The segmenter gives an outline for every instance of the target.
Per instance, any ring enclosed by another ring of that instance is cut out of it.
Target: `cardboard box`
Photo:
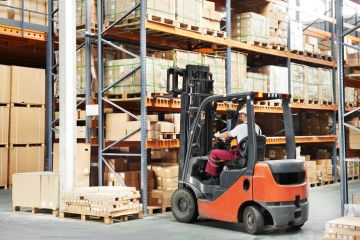
[[[158,131],[162,133],[174,133],[175,129],[175,127],[174,123],[168,122],[164,122],[158,121],[160,122],[155,123],[154,127],[155,131]]]
[[[178,177],[168,178],[156,177],[155,181],[155,185],[157,189],[164,190],[170,190],[177,189],[178,185]]]
[[[43,106],[45,103],[45,70],[43,69],[30,68],[14,66],[12,68],[11,94],[11,102],[14,103],[42,104]],[[36,91],[33,90],[36,89]]]
[[[45,108],[13,107],[10,110],[10,144],[33,144],[44,143],[45,139]]]
[[[0,148],[0,186],[7,186],[8,184],[8,148]]]
[[[76,180],[75,187],[89,187],[90,163],[91,159],[91,148],[90,144],[81,143],[77,143],[76,162]],[[59,159],[59,145],[58,143],[54,143],[53,152],[53,172],[59,172],[60,170]]]
[[[13,206],[29,207],[44,208],[58,210],[59,206],[59,174],[55,173],[47,172],[33,172],[29,173],[18,173],[13,175],[12,198]]]
[[[9,140],[9,107],[5,106],[0,106],[0,144],[8,144]]]
[[[13,174],[18,173],[35,172],[44,171],[44,164],[45,146],[34,146],[26,147],[15,147],[9,148],[9,185],[12,185],[11,177]]]
[[[178,177],[179,168],[178,164],[172,164],[161,163],[157,164],[152,164],[148,166],[148,170],[149,168],[154,171],[155,176],[158,177],[169,178]]]
[[[175,190],[152,190],[149,195],[149,205],[151,206],[170,207],[171,203],[171,197]]]
[[[173,123],[175,128],[175,133],[180,133],[180,125],[181,117],[180,113],[177,113],[173,114],[166,114],[164,115],[165,121],[167,121]]]
[[[9,103],[10,101],[10,94],[11,76],[11,66],[1,65],[0,66],[0,103]],[[0,9],[0,15],[1,13],[1,7]]]

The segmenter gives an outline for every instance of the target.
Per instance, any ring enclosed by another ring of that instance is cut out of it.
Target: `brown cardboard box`
[[[77,143],[76,168],[76,183],[75,187],[89,187],[90,163],[91,155],[91,149],[90,144],[81,143]],[[58,143],[54,143],[53,154],[53,170],[54,172],[58,172],[60,171],[59,160],[59,145]]]
[[[13,175],[13,185],[12,194],[13,206],[29,207],[46,208],[56,210],[59,208],[59,174],[50,172],[33,172],[29,173],[18,173]]]
[[[154,206],[166,207],[170,207],[171,203],[171,199],[172,195],[174,192],[174,190],[152,190],[149,195],[149,205]]]
[[[11,94],[11,102],[14,103],[42,104],[45,104],[45,70],[43,69],[30,68],[14,66],[12,68]]]
[[[11,74],[11,66],[1,65],[0,66],[0,103],[9,103],[10,101],[10,92]],[[1,10],[0,8],[0,12],[1,14]]]
[[[158,163],[160,164],[155,164],[149,165],[148,170],[149,168],[154,171],[156,177],[170,178],[177,177],[178,177],[179,166],[178,164],[174,164]]]
[[[176,114],[166,114],[164,115],[165,119],[165,121],[167,121],[173,123],[174,123],[175,131],[175,133],[180,133],[180,118],[182,116],[178,113],[174,113]]]
[[[8,148],[0,148],[0,186],[7,186],[8,184]]]
[[[155,182],[156,188],[161,190],[166,190],[177,189],[178,185],[178,177],[168,178],[156,177],[156,181]]]
[[[10,110],[10,144],[33,144],[44,143],[45,139],[45,108],[12,107]]]
[[[5,106],[0,106],[0,144],[8,144],[9,140],[9,107]]]
[[[15,147],[9,148],[9,184],[12,184],[11,180],[11,176],[16,173],[37,172],[44,171],[44,160],[45,150],[44,146],[32,146],[30,147]]]
[[[155,122],[154,128],[157,132],[158,131],[162,133],[174,133],[175,129],[174,123],[168,122],[164,122],[160,121],[156,123]]]

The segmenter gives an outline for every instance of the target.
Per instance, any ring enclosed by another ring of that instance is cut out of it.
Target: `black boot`
[[[219,185],[219,179],[216,177],[212,177],[208,179],[203,182],[205,185]]]

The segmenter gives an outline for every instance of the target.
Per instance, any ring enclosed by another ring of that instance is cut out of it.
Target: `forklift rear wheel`
[[[256,206],[247,206],[244,211],[243,214],[243,220],[245,227],[246,231],[251,234],[257,234],[261,232],[262,232],[264,225],[264,220],[263,216],[259,210]]]
[[[195,196],[187,189],[179,189],[174,192],[171,201],[172,212],[174,216],[179,222],[188,223],[195,221],[198,217],[197,204]]]

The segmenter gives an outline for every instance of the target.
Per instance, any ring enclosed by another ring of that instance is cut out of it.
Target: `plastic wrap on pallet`
[[[290,21],[290,48],[291,50],[304,51],[304,45],[303,38],[304,40],[303,31],[303,24],[295,21]]]
[[[245,91],[245,87],[247,76],[247,55],[243,53],[237,52],[231,52],[231,91],[232,93],[241,92]]]
[[[345,204],[344,207],[345,209],[344,216],[359,217],[360,217],[360,204]]]
[[[245,91],[255,91],[268,92],[267,84],[268,80],[268,76],[264,74],[251,72],[247,72],[247,78],[245,87]]]
[[[234,16],[232,20],[232,38],[239,41],[244,42],[254,42],[269,43],[270,34],[269,29],[269,17],[264,16],[251,12],[247,12],[249,13],[245,13],[239,14]]]
[[[357,98],[358,98],[356,89],[355,88],[345,87],[345,102],[346,104],[350,104],[354,106],[357,106]]]
[[[76,0],[76,25],[78,26],[85,25],[86,23],[86,4],[87,0]],[[97,2],[94,0],[90,0],[91,2],[91,23],[94,24],[97,22]]]
[[[179,23],[187,24],[191,26],[199,27],[201,26],[202,14],[202,0],[176,0],[176,21]]]
[[[304,99],[305,94],[304,79],[304,66],[299,64],[293,63],[292,62],[290,66],[291,78],[291,90],[292,98],[300,99]]]
[[[319,68],[318,71],[318,76],[320,80],[321,84],[321,97],[322,101],[326,101],[331,102],[333,101],[333,95],[332,76],[332,70]]]
[[[202,58],[200,53],[193,52],[176,49],[168,51],[163,51],[154,53],[154,57],[164,59],[171,60],[173,63],[173,67],[181,68],[185,69],[187,64],[188,65],[201,65],[202,61]],[[179,81],[178,83],[179,88],[182,88],[182,77],[179,77]]]
[[[147,93],[166,93],[167,69],[172,67],[172,61],[164,59],[151,58],[149,56],[146,60],[147,76]],[[140,65],[140,58],[133,58],[131,59],[110,60],[105,63],[105,82],[106,86],[122,78],[135,69]],[[140,71],[138,70],[133,74],[119,83],[115,87],[111,89],[110,93],[118,94],[129,93],[141,93],[141,80]]]
[[[206,55],[202,55],[202,64],[209,67],[212,74],[212,77],[214,81],[214,94],[222,94],[226,93],[225,78],[226,78],[225,57],[220,56]]]
[[[288,69],[285,67],[274,66],[270,65],[271,66],[265,66],[257,68],[251,69],[253,71],[267,75],[268,78],[267,89],[269,92],[280,93],[288,93]]]
[[[24,22],[33,23],[33,24],[42,25],[47,25],[47,15],[46,17],[47,9],[47,0],[24,0],[24,9],[25,9],[23,17],[24,17]],[[4,3],[2,0],[0,4],[4,4],[17,8],[7,8],[7,18],[14,20],[21,21],[22,19],[22,0],[8,0]]]
[[[122,17],[131,9],[141,2],[139,0],[104,0],[105,14],[105,22],[112,22],[117,20]],[[175,0],[147,0],[147,14],[153,16],[173,20],[175,20]],[[128,18],[135,18],[140,17],[140,7],[137,10],[129,15]]]
[[[305,88],[305,96],[307,100],[314,101],[319,101],[320,99],[320,80],[318,77],[318,69],[316,68],[311,67],[307,66],[304,66],[304,82],[306,87]]]

